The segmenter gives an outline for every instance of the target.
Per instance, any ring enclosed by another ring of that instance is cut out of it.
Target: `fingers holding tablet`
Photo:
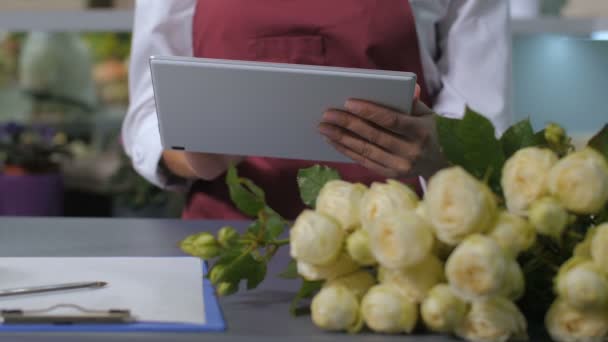
[[[345,105],[345,110],[329,110],[324,113],[318,130],[336,150],[365,167],[389,177],[399,177],[411,175],[413,167],[419,160],[424,158],[425,152],[428,148],[433,135],[434,123],[431,110],[421,101],[415,100],[411,115],[362,100],[348,100]]]

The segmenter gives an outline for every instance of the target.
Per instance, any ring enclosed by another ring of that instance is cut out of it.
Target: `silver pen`
[[[82,282],[70,283],[51,285],[40,286],[34,287],[28,287],[9,289],[0,290],[0,297],[19,295],[50,292],[76,289],[89,288],[93,289],[105,287],[108,282],[96,281],[94,282]]]

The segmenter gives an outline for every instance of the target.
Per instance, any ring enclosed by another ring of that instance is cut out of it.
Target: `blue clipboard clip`
[[[90,310],[74,304],[59,304],[48,308],[37,310],[4,310],[0,311],[0,315],[3,320],[3,325],[38,324],[71,325],[76,324],[123,324],[132,323],[136,320],[131,315],[130,310],[122,309],[100,310]],[[64,310],[71,309],[75,312],[71,314],[62,313],[60,314],[55,313],[56,310]]]

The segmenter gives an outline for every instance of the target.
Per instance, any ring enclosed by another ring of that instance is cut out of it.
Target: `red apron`
[[[421,99],[426,103],[431,103],[424,80],[417,34],[412,10],[408,0],[199,0],[193,20],[193,51],[195,57],[241,60],[262,61],[415,72],[418,76],[418,82],[421,88]],[[293,219],[304,207],[299,197],[296,179],[297,171],[321,162],[249,157],[239,165],[239,175],[251,179],[265,190],[268,204],[288,219]],[[245,218],[231,203],[223,175],[214,181],[198,181],[192,187],[183,217],[187,219],[238,219]],[[345,180],[369,184],[374,181],[382,181],[386,179],[356,164],[334,163],[322,163],[338,170]],[[417,181],[412,179],[411,183],[419,190]]]

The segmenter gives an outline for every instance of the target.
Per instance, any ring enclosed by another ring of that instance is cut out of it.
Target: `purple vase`
[[[8,175],[0,174],[0,215],[5,216],[61,216],[63,213],[63,199],[64,191],[62,178],[60,174],[26,175]]]

